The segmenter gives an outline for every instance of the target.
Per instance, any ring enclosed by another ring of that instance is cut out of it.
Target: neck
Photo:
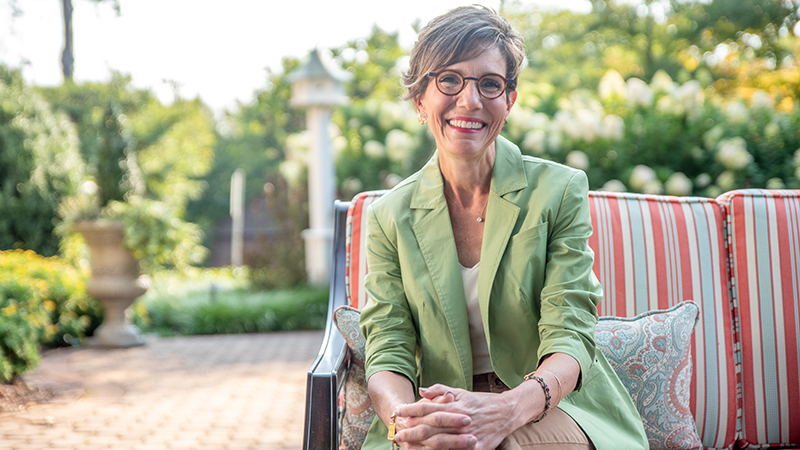
[[[495,159],[495,149],[493,145],[480,155],[470,158],[439,152],[439,165],[444,183],[444,189],[450,197],[465,207],[469,207],[476,201],[488,195],[490,188],[492,171]]]

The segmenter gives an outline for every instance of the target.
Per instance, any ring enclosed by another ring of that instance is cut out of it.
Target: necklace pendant
[[[477,222],[483,222],[484,219],[480,217],[478,217],[477,220]]]

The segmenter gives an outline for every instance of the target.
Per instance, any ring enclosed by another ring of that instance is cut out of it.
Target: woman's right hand
[[[407,408],[411,405],[403,405],[398,408],[395,424],[397,432],[395,440],[404,450],[449,449],[470,448],[478,442],[474,436],[462,433],[464,427],[471,425],[471,419],[467,415],[448,412],[435,408],[432,412],[429,407],[425,409],[431,411],[425,415],[418,416],[410,415],[412,410],[419,410],[419,408]],[[430,400],[424,398],[415,403],[440,404],[452,403],[456,397],[451,391]]]

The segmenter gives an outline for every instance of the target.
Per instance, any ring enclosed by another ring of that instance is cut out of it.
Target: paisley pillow
[[[698,318],[699,308],[694,302],[682,302],[666,310],[649,311],[631,318],[601,317],[596,328],[595,338],[597,346],[605,355],[631,396],[642,418],[651,449],[703,449],[697,432],[695,422],[690,410],[690,386],[692,374],[691,355],[691,336]]]
[[[360,311],[346,305],[335,309],[333,316],[334,323],[347,342],[350,352],[350,363],[345,375],[343,386],[339,393],[338,401],[339,405],[339,435],[341,439],[339,446],[341,450],[357,450],[361,448],[375,415],[373,406],[368,395],[364,367],[366,342],[359,326]]]

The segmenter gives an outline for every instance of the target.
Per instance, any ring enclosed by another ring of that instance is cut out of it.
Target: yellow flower
[[[50,312],[54,312],[55,311],[57,307],[56,303],[50,300],[48,300],[44,302],[44,306],[46,310]]]
[[[12,316],[16,314],[18,309],[17,309],[16,305],[10,305],[1,309],[4,316]]]

